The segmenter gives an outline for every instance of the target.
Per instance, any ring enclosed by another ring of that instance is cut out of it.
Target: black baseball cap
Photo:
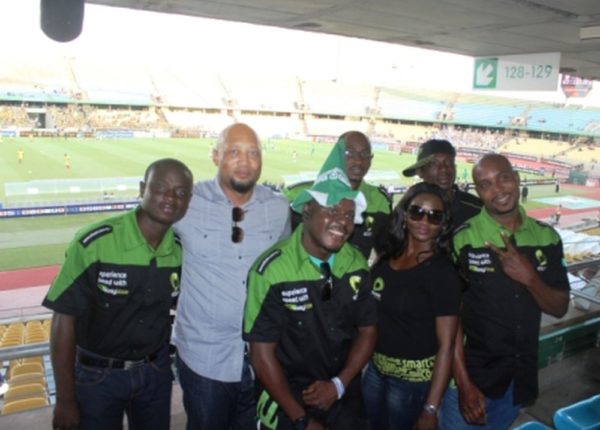
[[[456,151],[450,142],[446,140],[436,139],[432,139],[423,143],[419,148],[417,158],[417,162],[403,170],[402,174],[406,177],[411,177],[416,175],[418,169],[426,165],[433,160],[435,154],[443,153],[456,157]]]

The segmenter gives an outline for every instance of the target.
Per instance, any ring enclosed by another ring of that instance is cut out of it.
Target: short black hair
[[[158,168],[163,167],[170,166],[175,167],[184,171],[188,175],[193,179],[193,175],[191,171],[187,166],[187,165],[179,160],[172,158],[165,158],[154,161],[146,168],[143,180],[146,184],[151,173]]]

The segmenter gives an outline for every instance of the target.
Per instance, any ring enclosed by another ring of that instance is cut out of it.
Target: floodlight
[[[84,6],[85,0],[41,0],[41,27],[44,33],[50,38],[59,42],[68,42],[78,37],[82,29],[84,13]]]

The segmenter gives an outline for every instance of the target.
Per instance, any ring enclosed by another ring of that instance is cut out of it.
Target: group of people
[[[446,140],[430,140],[421,145],[416,163],[403,171],[405,176],[418,176],[423,180],[409,188],[395,208],[384,191],[363,181],[374,159],[369,140],[361,131],[341,134],[314,182],[286,190],[285,197],[258,183],[262,166],[261,145],[253,128],[240,123],[229,126],[219,135],[212,157],[217,169],[216,178],[194,184],[190,169],[176,159],[160,159],[149,166],[140,185],[140,207],[81,229],[69,246],[65,261],[43,303],[54,311],[51,332],[51,354],[57,390],[53,429],[120,429],[126,413],[130,429],[164,429],[169,427],[172,381],[169,341],[176,347],[176,363],[189,429],[231,430],[260,429],[278,430],[427,429],[507,429],[521,407],[537,395],[537,343],[541,311],[560,317],[566,312],[569,296],[560,238],[551,227],[529,218],[519,204],[519,177],[505,157],[493,153],[482,157],[472,169],[477,197],[456,187],[455,148]],[[171,335],[171,314],[177,309]]]

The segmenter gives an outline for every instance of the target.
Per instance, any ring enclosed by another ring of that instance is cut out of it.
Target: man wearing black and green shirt
[[[50,338],[52,360],[57,392],[53,423],[53,429],[121,429],[125,411],[131,428],[168,429],[170,422],[170,402],[172,382],[168,344],[171,330],[170,309],[179,291],[179,278],[181,267],[181,248],[170,226],[183,217],[187,209],[193,184],[192,173],[182,162],[172,159],[161,159],[149,166],[140,185],[141,203],[135,210],[97,222],[81,230],[68,247],[64,264],[52,284],[43,304],[54,311]]]
[[[257,374],[258,394],[257,413],[261,429],[278,430],[361,430],[367,428],[360,391],[360,372],[371,355],[375,340],[375,304],[370,292],[370,278],[366,261],[357,249],[346,243],[366,204],[361,192],[352,190],[343,169],[343,147],[335,146],[313,186],[299,195],[292,204],[293,209],[302,213],[303,221],[290,238],[281,241],[265,252],[250,269],[244,319],[243,338],[250,343],[250,357]]]
[[[516,417],[521,406],[534,400],[537,395],[537,353],[541,311],[560,318],[567,312],[569,297],[569,287],[560,237],[552,227],[527,216],[523,208],[519,206],[519,177],[505,157],[497,154],[487,154],[474,166],[473,174],[476,190],[485,205],[480,214],[470,219],[455,233],[454,246],[459,267],[469,284],[463,295],[462,320],[465,342],[456,342],[453,373],[459,390],[448,389],[442,404],[440,428],[449,430],[472,429],[507,429]]]
[[[356,225],[349,242],[360,250],[367,259],[369,259],[374,243],[375,236],[382,227],[391,211],[391,200],[384,188],[374,186],[364,181],[364,178],[370,169],[373,157],[370,141],[366,135],[358,131],[349,131],[342,134],[335,145],[344,145],[344,156],[345,170],[351,185],[352,189],[360,191],[365,197],[367,205],[362,222]],[[312,182],[304,182],[285,189],[284,193],[291,203],[303,191],[311,187]],[[292,229],[302,222],[301,216],[297,213],[292,213]]]

